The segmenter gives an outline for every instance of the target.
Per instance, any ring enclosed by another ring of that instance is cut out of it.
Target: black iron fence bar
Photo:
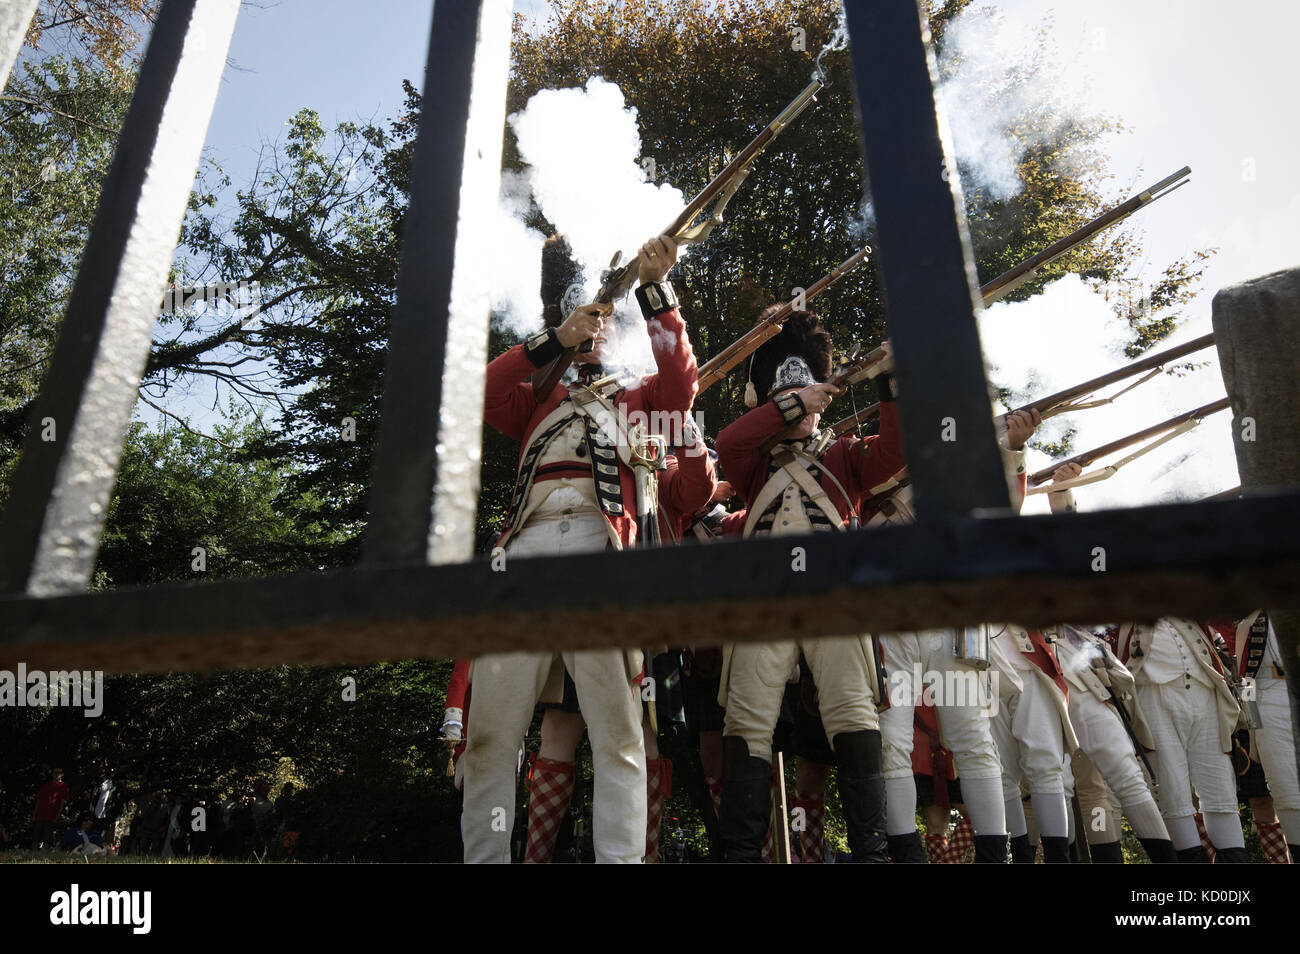
[[[362,663],[401,658],[447,658],[501,651],[637,646],[679,638],[747,641],[869,631],[911,630],[989,620],[1013,620],[1029,626],[1069,620],[1083,623],[1156,618],[1167,613],[1194,618],[1238,617],[1258,606],[1299,609],[1300,494],[1228,501],[1049,516],[972,518],[836,534],[588,555],[561,560],[511,560],[498,570],[488,561],[437,566],[371,567],[279,578],[168,585],[44,599],[0,597],[0,665],[128,671],[253,667],[288,663]],[[800,547],[805,572],[794,570]]]
[[[192,186],[239,7],[239,0],[165,0],[152,34],[83,257],[54,353],[33,413],[0,527],[0,591],[45,595],[83,590],[92,571],[104,517],[112,494],[124,435],[148,355],[157,309]]]
[[[936,520],[1009,507],[1009,494],[991,420],[990,397],[974,314],[981,305],[959,180],[945,150],[935,98],[935,71],[925,15],[916,0],[847,0],[845,6],[868,178],[879,235],[878,249],[890,336],[894,347],[902,423],[919,520]]]
[[[28,28],[35,14],[39,0],[6,0],[0,7],[0,90],[4,87],[21,48]]]
[[[464,561],[472,555],[478,490],[489,307],[483,264],[495,256],[485,231],[499,188],[511,21],[510,0],[477,0],[435,4],[421,117],[415,149],[411,200],[405,223],[396,307],[390,327],[381,417],[369,498],[369,520],[364,543],[364,563],[387,564]]]

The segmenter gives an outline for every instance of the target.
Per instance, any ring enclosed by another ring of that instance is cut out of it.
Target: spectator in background
[[[51,780],[40,788],[36,797],[32,846],[33,850],[37,850],[47,844],[53,846],[55,824],[65,803],[71,794],[69,787],[63,781],[63,769],[56,768],[51,771]]]
[[[91,811],[96,821],[96,826],[103,834],[103,839],[106,845],[111,846],[115,840],[117,821],[121,814],[121,808],[118,798],[118,787],[113,780],[107,763],[100,761],[98,774],[101,779],[91,795]]]
[[[286,782],[275,802],[275,815],[279,821],[276,833],[276,843],[279,857],[292,858],[301,834],[298,799],[294,783]]]
[[[151,795],[147,804],[143,806],[133,826],[135,835],[133,840],[135,853],[146,855],[160,853],[167,828],[170,809],[163,791],[156,791]]]
[[[101,833],[95,827],[95,817],[89,813],[83,813],[78,826],[69,827],[60,844],[60,849],[74,854],[80,853],[86,856],[105,854],[106,850]]]

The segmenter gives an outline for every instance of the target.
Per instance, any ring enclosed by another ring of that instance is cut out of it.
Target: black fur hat
[[[546,240],[542,248],[540,293],[543,306],[544,323],[546,327],[558,327],[568,315],[562,302],[569,287],[583,282],[583,270],[573,257],[571,247],[564,236],[557,233]]]
[[[832,340],[815,314],[805,311],[794,311],[784,323],[780,332],[768,340],[754,352],[751,358],[749,380],[746,392],[746,405],[756,407],[760,399],[769,399],[779,366],[788,358],[796,355],[804,360],[816,381],[823,382],[829,379],[832,373]],[[772,305],[760,315],[760,322],[781,305]]]

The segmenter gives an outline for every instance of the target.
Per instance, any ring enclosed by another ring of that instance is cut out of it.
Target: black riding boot
[[[885,832],[885,790],[881,736],[879,730],[860,730],[836,735],[832,742],[838,766],[838,785],[842,808],[848,830],[848,839],[853,863],[888,863],[888,842]]]
[[[1090,843],[1088,847],[1093,864],[1123,864],[1123,855],[1120,841],[1102,843]]]
[[[1058,837],[1042,836],[1041,841],[1043,848],[1044,864],[1070,864],[1070,850],[1068,837]]]
[[[770,764],[765,760],[751,756],[746,742],[738,736],[723,736],[723,778],[719,834],[723,847],[724,861],[731,863],[761,863],[763,843],[771,821],[772,776]]]
[[[1180,858],[1173,848],[1172,842],[1168,839],[1142,838],[1140,841],[1152,864],[1179,864]]]
[[[928,863],[926,854],[920,834],[916,830],[903,835],[888,836],[888,845],[889,855],[895,864],[924,864]]]
[[[979,864],[989,863],[1006,864],[1008,860],[1008,835],[1003,834],[999,835],[974,835],[975,854],[974,863]]]
[[[1176,851],[1177,862],[1183,864],[1209,864],[1210,862],[1208,855],[1202,845],[1197,845],[1192,847]]]
[[[1028,834],[1010,837],[1010,850],[1012,864],[1033,864],[1035,859],[1035,847],[1031,842]]]

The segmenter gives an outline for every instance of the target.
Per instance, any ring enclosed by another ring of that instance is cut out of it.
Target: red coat
[[[680,311],[674,308],[657,316],[646,324],[658,370],[614,397],[612,402],[628,415],[638,411],[648,414],[654,411],[688,413],[697,390],[697,365]],[[536,369],[521,343],[489,363],[486,376],[484,421],[505,435],[520,442],[520,457],[524,453],[538,424],[568,398],[568,390],[561,384],[542,402],[535,399],[530,379]],[[634,545],[636,536],[634,475],[627,466],[620,464],[620,471],[624,514],[606,517],[625,547]]]
[[[455,663],[451,674],[446,692],[445,708],[460,708],[467,716],[468,712],[469,673],[471,663],[469,659],[457,659]]]
[[[680,456],[670,455],[667,459],[667,469],[659,474],[660,530],[664,543],[683,540],[698,511],[707,505],[717,486],[716,472],[711,458],[701,443],[699,455],[685,452]]]
[[[859,513],[862,502],[871,496],[870,490],[894,476],[905,465],[896,406],[891,400],[881,405],[879,434],[863,438],[847,435],[839,438],[821,457],[821,464],[840,481],[852,500],[845,501],[837,488],[820,470],[816,470],[817,477],[844,521],[848,521],[851,512]],[[739,418],[720,433],[717,440],[717,448],[722,469],[749,508],[768,479],[770,455],[760,452],[761,444],[786,427],[786,423],[775,403],[768,401]]]
[[[733,512],[723,519],[722,528],[722,537],[729,537],[734,536],[738,537],[743,535],[744,527],[747,521],[748,513],[747,509],[743,509]]]

